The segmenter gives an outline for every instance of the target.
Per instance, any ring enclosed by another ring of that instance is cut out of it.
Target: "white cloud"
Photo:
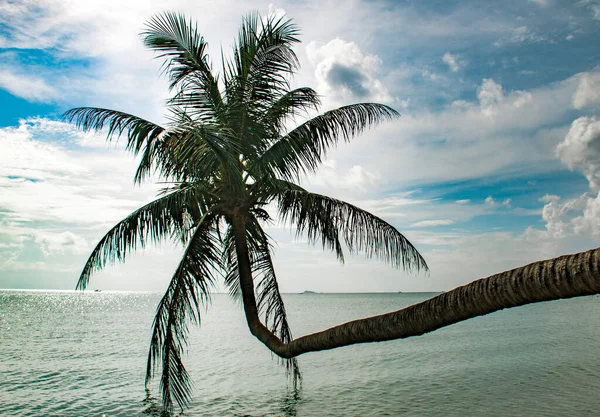
[[[467,204],[472,200],[468,199],[463,199],[455,201],[457,204]]]
[[[459,58],[459,57],[448,52],[446,52],[443,56],[443,62],[445,62],[449,67],[452,72],[457,72],[466,65],[464,61]]]
[[[88,244],[84,238],[69,231],[60,232],[60,233],[51,231],[37,230],[35,232],[35,241],[40,247],[45,256],[55,253],[85,253],[89,251]]]
[[[565,138],[556,148],[556,154],[569,168],[583,171],[589,183],[591,189],[597,192],[595,196],[589,193],[585,193],[578,197],[563,202],[559,196],[553,195],[546,195],[539,200],[545,203],[542,213],[542,218],[546,223],[547,232],[555,238],[563,238],[570,235],[587,235],[600,239],[600,122],[595,117],[580,117],[573,122],[570,129]]]
[[[451,220],[443,220],[439,219],[441,220],[426,220],[418,222],[413,224],[412,227],[426,227],[439,226],[452,225],[454,222]]]
[[[32,101],[47,102],[57,97],[58,94],[56,89],[47,84],[43,79],[31,74],[17,74],[12,70],[0,68],[0,89],[4,89],[14,95]]]
[[[600,2],[597,1],[599,0],[581,0],[579,4],[585,4],[591,13],[592,19],[596,20],[600,20]]]
[[[539,197],[539,201],[545,203],[549,203],[556,200],[557,202],[560,198],[560,197],[556,195],[553,195],[547,194],[540,198]]]
[[[355,165],[346,170],[338,168],[336,160],[325,160],[317,174],[307,178],[307,182],[313,186],[328,188],[347,190],[361,193],[378,182],[380,178],[378,174],[369,171],[359,165]]]
[[[388,178],[398,178],[398,168],[402,167],[402,179],[406,181],[419,181],[470,178],[508,171],[520,166],[527,166],[528,172],[541,172],[558,169],[561,165],[555,160],[554,147],[563,140],[569,125],[556,126],[557,122],[564,120],[573,112],[572,99],[583,77],[597,77],[598,72],[577,74],[562,81],[527,91],[508,91],[499,83],[492,79],[484,79],[477,89],[478,102],[462,101],[437,112],[425,111],[405,114],[395,122],[378,127],[375,133],[366,133],[363,138],[351,144],[348,151],[332,155],[339,160],[356,158],[359,154],[361,163],[368,170],[376,166],[383,182]],[[380,158],[383,154],[390,158]]]
[[[501,202],[495,200],[492,196],[488,196],[485,200],[485,205],[491,208],[495,208],[504,207],[508,208],[511,207],[512,198],[507,198],[505,199]]]
[[[313,41],[307,45],[306,50],[310,61],[315,70],[315,75],[317,82],[317,91],[333,101],[346,103],[351,100],[390,102],[392,98],[380,80],[376,78],[381,62],[380,58],[375,55],[364,54],[356,43],[336,38],[325,44],[319,44]]]
[[[497,106],[503,101],[504,97],[503,89],[501,85],[497,83],[492,79],[483,79],[482,85],[478,88],[478,92],[477,96],[479,100],[481,107],[485,110],[489,110],[493,107]]]
[[[600,104],[600,72],[595,72],[593,73],[584,73],[580,78],[579,83],[572,99],[573,108],[579,109]]]
[[[526,26],[519,26],[521,27],[512,28],[506,32],[509,32],[504,36],[495,42],[494,45],[499,47],[508,44],[536,43],[538,42],[547,41],[546,37],[543,36],[533,31]]]
[[[569,131],[563,142],[558,145],[556,149],[556,153],[560,160],[564,163],[571,169],[581,169],[590,183],[590,187],[595,190],[600,190],[600,121],[595,117],[580,117],[573,122]]]
[[[4,150],[0,155],[0,206],[5,212],[3,217],[22,222],[48,221],[84,225],[100,225],[117,220],[150,198],[157,188],[152,185],[133,188],[132,179],[136,164],[131,156],[125,153],[121,145],[118,149],[98,148],[96,143],[104,140],[100,137],[88,135],[75,131],[71,125],[45,119],[30,119],[21,121],[19,127],[8,127],[0,129],[0,147]]]
[[[7,276],[0,277],[0,286],[13,286],[19,288],[30,286],[73,288],[90,248],[112,225],[140,206],[154,198],[158,185],[146,184],[135,188],[132,180],[137,162],[120,146],[102,146],[104,138],[79,132],[65,123],[39,118],[21,121],[18,127],[0,128],[0,231],[0,270],[17,272],[25,278],[13,281]],[[145,283],[130,277],[126,285],[111,281],[122,269],[110,270],[98,281],[114,283],[105,286],[120,289],[161,288],[174,269],[163,269],[164,273],[155,273],[156,264],[133,262],[144,271],[138,276],[163,277],[156,282]],[[166,254],[165,264],[172,265],[179,252],[163,249],[160,256]]]
[[[600,240],[600,194],[597,194],[595,198],[591,197],[586,199],[585,206],[583,209],[583,214],[574,218],[572,221],[574,232],[579,235],[590,235]]]

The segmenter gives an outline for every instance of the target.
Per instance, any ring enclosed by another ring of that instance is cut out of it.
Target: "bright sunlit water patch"
[[[192,416],[373,416],[421,415],[560,416],[598,415],[600,406],[600,297],[590,297],[524,306],[461,323],[424,336],[405,340],[349,347],[299,357],[304,377],[303,389],[296,396],[287,389],[284,369],[247,330],[240,306],[223,295],[215,295],[200,329],[193,329],[186,363],[195,383],[194,401],[186,414]],[[44,292],[0,291],[0,416],[114,416],[153,415],[156,403],[145,400],[144,376],[151,323],[160,293]],[[296,336],[356,318],[396,310],[435,294],[313,294],[309,295],[284,295],[291,324]],[[158,398],[158,388],[152,388],[152,395]]]

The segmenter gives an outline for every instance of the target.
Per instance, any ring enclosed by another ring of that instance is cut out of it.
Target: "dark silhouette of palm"
[[[320,101],[315,91],[307,87],[290,89],[289,79],[299,65],[292,47],[297,43],[298,28],[288,20],[251,14],[244,19],[230,60],[226,61],[219,76],[213,73],[206,51],[207,44],[195,25],[180,14],[165,13],[150,19],[142,35],[146,46],[160,54],[174,95],[167,103],[170,123],[164,127],[123,112],[97,108],[73,108],[64,117],[84,130],[108,130],[108,139],[126,134],[128,149],[141,156],[135,179],[137,183],[153,172],[172,184],[159,198],[132,213],[112,228],[95,247],[79,279],[78,288],[86,288],[90,275],[108,262],[123,261],[129,252],[147,243],[175,238],[185,245],[184,255],[157,310],[146,375],[149,380],[156,362],[162,363],[161,387],[165,404],[170,405],[173,399],[183,406],[189,400],[190,380],[180,359],[187,334],[186,320],[200,323],[200,306],[210,297],[210,289],[222,273],[232,296],[242,296],[250,326],[286,343],[293,341],[271,260],[269,239],[262,226],[272,218],[265,207],[273,202],[279,217],[292,223],[313,242],[320,242],[343,262],[343,244],[351,251],[362,251],[408,269],[427,268],[425,261],[405,237],[383,220],[348,203],[310,192],[295,184],[301,175],[318,168],[326,151],[341,138],[347,141],[368,127],[397,116],[396,110],[381,104],[363,103],[346,106],[323,113],[293,128],[288,128],[290,121],[319,109]],[[300,378],[297,361],[290,358],[286,363],[294,382]],[[258,319],[259,312],[264,313],[266,328]]]

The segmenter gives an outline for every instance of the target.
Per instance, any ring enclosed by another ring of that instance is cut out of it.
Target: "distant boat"
[[[101,290],[99,289],[94,289],[94,292],[101,292]]]
[[[402,293],[402,291],[398,291],[398,293]]]

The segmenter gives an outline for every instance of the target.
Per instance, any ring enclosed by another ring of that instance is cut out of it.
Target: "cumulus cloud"
[[[578,169],[583,171],[590,184],[591,188],[595,190],[600,190],[600,121],[595,117],[580,117],[573,122],[569,131],[563,142],[558,145],[556,149],[556,153],[560,160],[564,163],[571,169]]]
[[[595,198],[591,197],[586,199],[582,215],[575,217],[572,221],[575,233],[581,235],[588,234],[596,238],[600,238],[600,194],[597,194]]]
[[[89,249],[86,240],[82,237],[69,231],[59,232],[61,233],[41,230],[36,230],[35,235],[35,241],[40,247],[45,256],[56,253],[86,253]]]
[[[66,123],[40,118],[21,120],[19,126],[0,128],[0,260],[0,270],[13,273],[0,277],[0,286],[23,288],[27,286],[51,286],[73,287],[77,272],[81,268],[90,249],[90,243],[94,243],[115,223],[140,206],[154,198],[158,186],[149,183],[135,188],[131,182],[137,161],[123,150],[123,145],[107,146],[102,136],[83,134]],[[26,274],[23,280],[11,279],[16,274]],[[59,284],[69,277],[73,280],[65,284]],[[46,271],[42,278],[38,270]]]
[[[484,78],[479,85],[474,87],[475,100],[456,102],[439,111],[417,109],[406,113],[392,123],[385,123],[348,144],[341,146],[330,154],[330,158],[344,163],[345,170],[357,164],[369,172],[377,173],[380,178],[375,190],[381,190],[401,184],[408,184],[469,179],[489,175],[500,175],[517,172],[527,172],[531,175],[562,169],[562,164],[555,154],[556,146],[565,139],[571,123],[573,111],[572,100],[582,79],[597,76],[600,72],[596,71],[576,74],[564,80],[525,91],[512,91],[493,78]],[[591,111],[589,106],[582,110]]]
[[[366,87],[368,80],[366,76],[359,70],[348,67],[338,63],[333,63],[329,69],[326,76],[327,83],[334,88],[339,87],[344,88],[350,91],[354,97],[361,99],[369,96],[369,91]]]
[[[482,108],[488,110],[493,107],[501,103],[504,98],[503,86],[497,83],[492,79],[483,79],[481,86],[478,89],[477,97],[478,97],[480,104]]]
[[[591,189],[597,194],[585,193],[576,198],[562,201],[560,197],[555,195],[546,195],[539,200],[545,203],[542,212],[542,218],[546,223],[547,233],[556,238],[563,238],[571,234],[582,235],[588,235],[600,239],[600,176],[600,122],[594,117],[580,117],[573,122],[570,129],[565,138],[556,148],[557,157],[571,169],[581,170],[585,174]]]
[[[452,72],[457,72],[466,65],[464,61],[460,59],[459,58],[459,57],[448,52],[446,52],[443,56],[443,62],[445,62],[449,67]]]
[[[506,207],[507,208],[511,207],[512,198],[507,198],[500,202],[500,201],[495,200],[492,196],[488,196],[485,200],[485,204],[487,207],[494,208]]]
[[[348,42],[337,38],[320,45],[315,42],[309,43],[306,49],[309,59],[315,70],[315,76],[317,80],[317,90],[323,95],[337,102],[346,102],[353,99],[370,100],[381,102],[388,102],[392,100],[386,88],[376,76],[381,65],[380,57],[363,53],[355,42]]]

